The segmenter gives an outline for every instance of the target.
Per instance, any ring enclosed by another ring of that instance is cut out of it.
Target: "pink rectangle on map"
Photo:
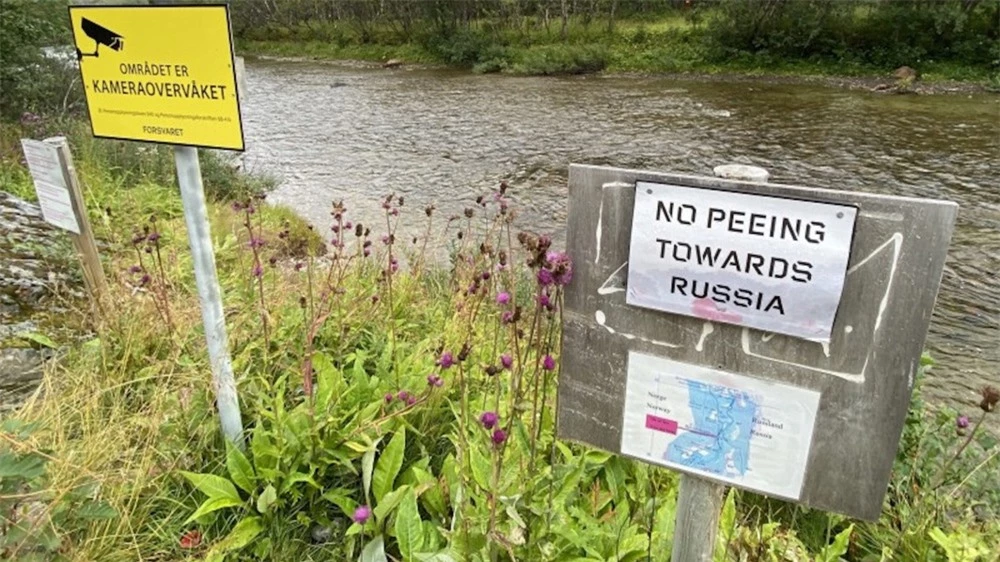
[[[678,425],[677,421],[663,418],[647,414],[645,424],[646,428],[672,434],[677,434]]]

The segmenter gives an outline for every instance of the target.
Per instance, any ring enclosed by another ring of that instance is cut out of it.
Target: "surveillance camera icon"
[[[102,44],[116,51],[122,50],[124,46],[124,37],[86,18],[82,18],[81,27],[84,33],[89,37],[95,41],[95,51],[92,53],[83,53],[78,46],[76,50],[78,61],[85,56],[99,57],[99,48]]]

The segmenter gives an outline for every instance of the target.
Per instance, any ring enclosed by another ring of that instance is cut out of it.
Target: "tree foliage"
[[[69,43],[68,19],[65,4],[61,2],[33,2],[26,0],[4,0],[0,9],[0,107],[0,118],[16,119],[27,113],[57,115],[65,114],[80,108],[82,103],[77,70],[65,52],[65,48]]]

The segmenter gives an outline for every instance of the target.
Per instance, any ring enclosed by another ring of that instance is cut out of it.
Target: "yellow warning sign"
[[[107,6],[69,7],[77,55],[94,135],[102,137],[235,150],[244,149],[228,10],[225,5],[197,6]]]

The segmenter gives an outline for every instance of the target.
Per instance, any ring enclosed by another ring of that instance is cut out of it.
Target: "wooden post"
[[[712,562],[724,495],[725,486],[692,475],[682,474],[680,478],[680,485],[676,512],[671,562]]]
[[[675,522],[671,562],[711,562],[713,556],[726,486],[691,475],[681,474]],[[741,165],[724,165],[715,167],[713,171],[716,176],[721,178],[766,183],[769,178],[769,172],[763,168]]]
[[[107,282],[100,259],[92,229],[90,225],[80,184],[73,162],[68,143],[65,137],[54,137],[45,140],[44,142],[57,148],[60,164],[66,185],[69,191],[72,207],[79,229],[79,234],[69,233],[72,240],[83,269],[85,283],[89,293],[99,309],[107,296]]]

